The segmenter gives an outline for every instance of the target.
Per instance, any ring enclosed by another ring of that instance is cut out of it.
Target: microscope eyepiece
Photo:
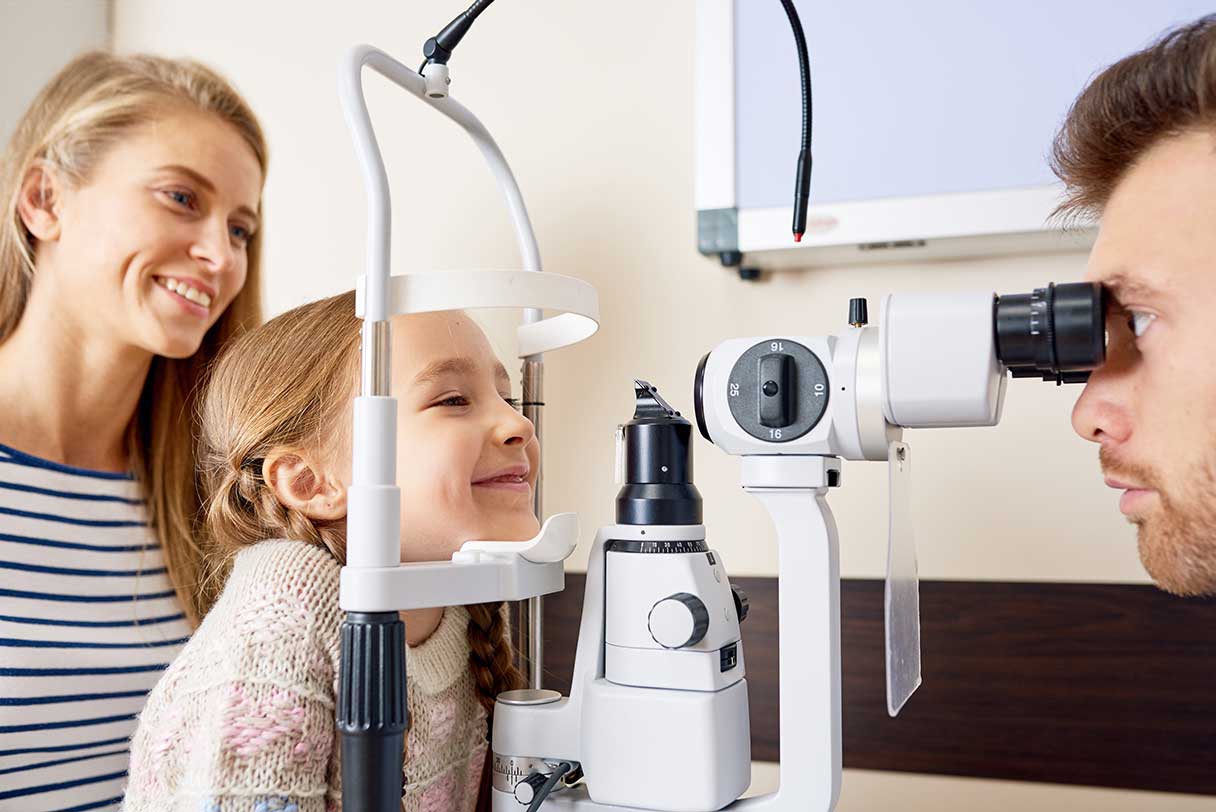
[[[1037,289],[1028,294],[1013,294],[996,297],[994,305],[994,325],[998,359],[1009,368],[1014,377],[1037,377],[1058,383],[1085,383],[1091,372],[1105,361],[1105,324],[1106,306],[1105,289],[1098,283],[1066,283]]]

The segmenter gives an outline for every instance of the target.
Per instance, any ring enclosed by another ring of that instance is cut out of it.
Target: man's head
[[[1119,509],[1138,527],[1141,562],[1162,588],[1180,594],[1216,594],[1216,19],[1214,15],[1170,33],[1147,49],[1126,58],[1099,74],[1076,101],[1056,139],[1052,163],[1070,192],[1062,211],[1098,216],[1101,228],[1089,260],[1087,278],[1107,285],[1112,295],[1106,364],[1094,372],[1073,412],[1073,425],[1081,437],[1101,444],[1100,459],[1109,486],[1125,491]]]

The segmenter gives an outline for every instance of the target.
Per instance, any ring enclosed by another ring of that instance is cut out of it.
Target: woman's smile
[[[213,294],[208,287],[202,283],[166,276],[154,276],[155,284],[170,297],[186,312],[203,319],[209,318]]]

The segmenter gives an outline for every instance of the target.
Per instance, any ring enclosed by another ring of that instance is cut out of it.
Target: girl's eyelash
[[[469,405],[469,401],[464,395],[451,395],[439,401],[436,405],[445,406],[462,406]],[[521,405],[521,401],[515,398],[503,396],[503,401],[514,408],[519,409]]]

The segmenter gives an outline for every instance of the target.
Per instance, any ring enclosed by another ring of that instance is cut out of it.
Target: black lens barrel
[[[626,525],[693,525],[702,523],[702,498],[692,481],[692,426],[660,396],[656,388],[641,380],[635,380],[635,417],[624,426],[625,483],[618,494],[616,502],[616,523]]]
[[[1013,294],[997,297],[993,307],[998,359],[1010,369],[1014,377],[1037,377],[1058,383],[1084,382],[1091,371],[1105,361],[1105,289],[1098,283],[1066,283],[1037,289],[1028,294]]]

